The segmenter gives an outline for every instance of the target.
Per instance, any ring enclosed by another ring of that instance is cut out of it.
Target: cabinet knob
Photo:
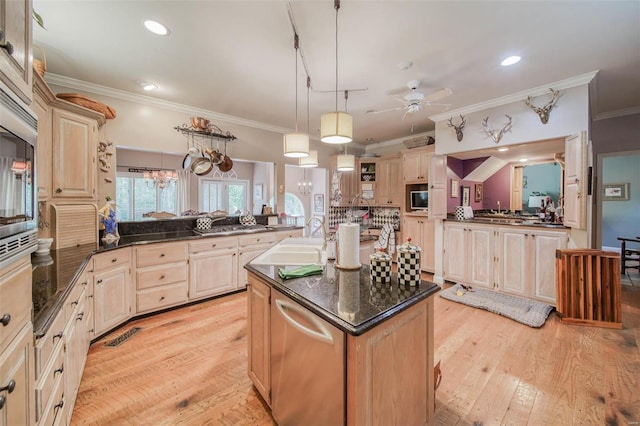
[[[117,262],[117,258],[113,258],[111,261],[113,262],[111,263],[116,263]]]
[[[100,284],[104,281],[102,279],[98,279],[100,280],[96,280],[98,281],[95,283]]]
[[[164,295],[163,297],[162,295],[159,300],[162,301],[165,299]]]
[[[0,320],[0,322],[4,325],[2,326],[6,326],[10,323],[11,319],[11,315],[9,313],[5,313]]]
[[[80,312],[77,316],[76,320],[79,321],[77,320],[82,320],[84,315],[84,312]]]
[[[6,399],[4,396],[0,396],[0,408],[1,410],[4,406]]]
[[[165,274],[162,274],[160,277],[160,279],[164,279],[166,277]]]
[[[165,255],[166,254],[162,253],[161,252],[160,257],[165,257]]]
[[[64,365],[62,364],[59,368],[54,370],[54,377],[56,373],[63,373],[64,369]]]
[[[7,391],[9,392],[7,393],[12,393],[15,388],[16,383],[15,383],[14,379],[10,380],[6,386],[0,388],[0,392]]]
[[[60,188],[58,188],[54,191],[57,193],[61,193],[62,191],[62,189]]]
[[[55,409],[59,409],[63,407],[64,403],[64,400],[60,400],[53,408]]]
[[[210,247],[214,248],[218,245],[216,244],[212,244],[212,246]]]
[[[61,330],[60,332],[54,335],[53,338],[54,343],[55,341],[56,338],[60,338],[60,340],[63,336],[63,332]]]

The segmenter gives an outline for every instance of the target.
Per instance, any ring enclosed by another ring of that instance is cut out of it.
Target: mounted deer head
[[[502,127],[499,131],[491,129],[488,125],[488,121],[489,117],[487,117],[482,121],[482,125],[485,133],[492,138],[495,143],[499,143],[504,134],[505,133],[511,130],[512,117],[508,115],[505,115],[509,120],[507,124]]]
[[[460,114],[461,122],[458,126],[454,125],[452,121],[452,116],[449,120],[448,123],[448,127],[453,127],[455,130],[458,142],[462,141],[463,137],[463,133],[462,131],[466,123],[466,122],[465,118],[461,115]]]
[[[537,107],[531,104],[533,97],[529,96],[525,103],[528,106],[536,112],[540,118],[542,123],[545,124],[548,122],[550,112],[553,108],[558,98],[559,90],[553,90],[551,87],[550,90],[552,94],[552,98],[545,106],[541,107]]]

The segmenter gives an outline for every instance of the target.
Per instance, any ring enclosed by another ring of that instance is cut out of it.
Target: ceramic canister
[[[381,250],[369,256],[370,260],[370,277],[372,281],[377,282],[390,282],[391,278],[391,265],[392,257],[381,249]]]
[[[196,219],[196,229],[201,230],[207,230],[211,228],[212,224],[212,218],[210,217],[200,217]]]
[[[455,216],[456,220],[463,220],[465,219],[464,214],[464,208],[461,206],[457,206],[455,209]]]
[[[419,284],[421,278],[420,259],[421,247],[411,243],[411,237],[407,238],[407,242],[397,247],[398,279],[399,285],[406,285],[415,286]]]

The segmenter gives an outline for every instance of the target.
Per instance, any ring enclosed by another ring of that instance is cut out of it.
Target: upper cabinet
[[[402,161],[403,174],[404,178],[404,183],[424,183],[428,182],[429,173],[430,157],[434,151],[435,147],[434,145],[423,148],[415,148],[409,151],[403,152]]]
[[[98,137],[98,127],[95,120],[62,110],[54,109],[52,117],[53,130],[52,145],[53,157],[52,170],[52,197],[95,198],[96,176],[96,166],[95,162]]]
[[[34,101],[32,107],[38,118],[37,172],[38,200],[43,201],[53,198],[58,199],[97,199],[97,162],[98,128],[106,122],[105,118],[102,114],[57,98],[39,75],[35,73],[34,78],[33,97]]]
[[[579,229],[586,229],[586,178],[585,176],[587,167],[586,150],[586,136],[584,131],[579,135],[568,137],[565,142],[565,168],[564,191],[564,224],[569,227]]]
[[[376,201],[378,205],[384,206],[388,205],[393,206],[400,206],[403,200],[404,192],[402,189],[402,183],[401,179],[402,173],[402,162],[400,156],[382,157],[378,162],[378,168],[376,188]]]
[[[0,80],[14,92],[25,104],[31,104],[32,94],[31,88],[33,72],[31,62],[32,4],[30,0],[0,0],[0,45],[4,46],[0,50]]]

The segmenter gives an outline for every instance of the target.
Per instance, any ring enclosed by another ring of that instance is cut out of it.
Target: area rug
[[[463,304],[482,309],[504,316],[529,326],[538,328],[544,325],[547,317],[554,308],[547,304],[476,287],[469,286],[458,283],[449,288],[444,290],[439,293],[442,298]]]

